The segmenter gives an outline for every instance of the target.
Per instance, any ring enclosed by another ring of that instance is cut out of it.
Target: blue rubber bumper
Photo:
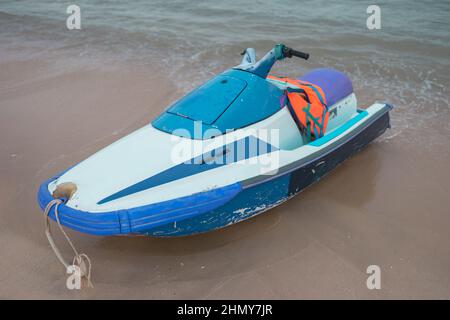
[[[230,185],[180,198],[134,208],[107,212],[90,212],[73,209],[63,203],[59,205],[58,209],[59,219],[62,225],[77,231],[93,235],[103,236],[110,235],[139,234],[158,226],[194,217],[215,209],[223,205],[229,201],[242,191],[242,187],[240,183],[235,183]],[[37,194],[38,203],[43,211],[47,205],[53,198],[48,189],[48,185],[59,177],[58,175],[42,183]],[[55,219],[54,206],[49,213],[50,218]]]

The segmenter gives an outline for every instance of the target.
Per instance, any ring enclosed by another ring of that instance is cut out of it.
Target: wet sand
[[[423,146],[407,142],[408,131],[396,132],[395,128],[357,155],[347,161],[318,183],[286,203],[255,218],[212,233],[183,238],[169,239],[114,237],[96,237],[68,231],[78,248],[89,255],[93,262],[93,281],[96,288],[70,292],[65,286],[66,274],[53,253],[44,235],[44,220],[36,201],[37,188],[42,181],[78,162],[122,136],[146,124],[170,102],[181,94],[161,72],[146,66],[87,67],[63,70],[54,68],[48,61],[0,62],[0,298],[89,299],[97,298],[192,299],[217,298],[364,298],[450,298],[450,195],[449,145]],[[382,290],[368,290],[366,286],[366,268],[373,264],[381,266]],[[70,257],[69,247],[61,246],[66,256]],[[59,235],[55,238],[62,245],[62,239]],[[442,120],[448,126],[448,117]]]

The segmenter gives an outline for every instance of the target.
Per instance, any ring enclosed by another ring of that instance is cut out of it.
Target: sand
[[[70,291],[65,287],[66,275],[50,248],[44,234],[44,219],[36,201],[37,188],[41,182],[130,132],[148,123],[181,93],[160,71],[149,65],[96,66],[72,68],[56,68],[46,61],[26,60],[0,63],[0,298],[87,299],[110,298],[176,299],[235,298],[341,298],[345,299],[398,298],[450,298],[450,195],[448,161],[448,145],[433,148],[405,143],[406,139],[391,131],[339,167],[319,183],[282,205],[255,218],[212,233],[176,239],[160,239],[140,237],[96,237],[68,231],[76,245],[92,259],[94,288]],[[381,290],[368,290],[366,286],[366,268],[373,264],[381,266]],[[62,245],[63,252],[70,258],[69,247]],[[62,237],[56,236],[57,241],[62,244]]]

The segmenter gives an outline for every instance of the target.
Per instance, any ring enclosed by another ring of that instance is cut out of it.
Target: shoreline
[[[415,144],[406,144],[392,132],[347,161],[328,176],[296,197],[262,215],[215,232],[185,238],[169,239],[114,237],[107,238],[88,236],[69,230],[69,234],[79,248],[93,259],[93,289],[71,292],[65,288],[65,275],[44,237],[44,220],[35,199],[38,186],[43,180],[83,159],[122,136],[147,124],[181,93],[162,72],[131,65],[92,69],[83,67],[53,73],[50,65],[37,61],[26,63],[11,63],[0,76],[0,130],[2,154],[0,162],[0,241],[9,245],[2,249],[1,281],[0,298],[131,298],[187,299],[210,298],[437,298],[450,297],[448,271],[450,267],[449,236],[446,226],[450,221],[444,205],[449,190],[445,183],[450,179],[445,158],[418,152]],[[366,266],[377,262],[383,271],[383,290],[376,292],[365,289]],[[63,240],[58,234],[55,240],[61,244]],[[68,247],[62,246],[63,253],[68,254]],[[427,166],[431,158],[434,166]]]

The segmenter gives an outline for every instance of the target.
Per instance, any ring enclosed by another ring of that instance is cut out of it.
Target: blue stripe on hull
[[[130,186],[103,199],[98,202],[99,205],[149,189],[157,186],[188,177],[223,166],[276,151],[278,148],[268,143],[253,136],[249,136],[240,140],[230,143],[191,159],[183,163],[174,166],[166,170]]]

